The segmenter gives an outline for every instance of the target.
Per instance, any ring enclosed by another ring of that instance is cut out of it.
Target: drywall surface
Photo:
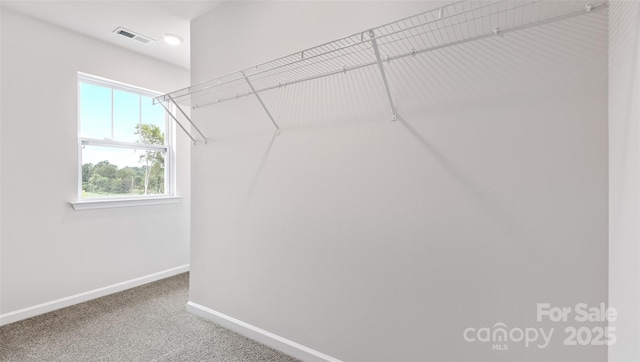
[[[608,356],[605,346],[564,346],[568,327],[604,328],[606,322],[577,322],[576,304],[598,307],[607,302],[608,266],[607,10],[603,8],[584,16],[386,63],[391,88],[401,120],[392,123],[378,69],[373,67],[262,93],[263,100],[281,127],[282,135],[274,136],[274,128],[255,98],[247,97],[194,110],[193,117],[211,142],[192,151],[192,199],[191,301],[343,361],[603,361]],[[228,2],[192,23],[192,82],[202,81],[437,6],[437,2]],[[572,308],[565,321],[552,322],[545,314],[537,321],[537,307],[544,309],[548,307]],[[505,343],[483,333],[504,330],[515,331]],[[532,342],[524,343],[518,331],[529,331]]]
[[[2,148],[0,143],[0,262],[2,259],[2,206],[1,208],[2,202],[2,189],[1,185],[2,175]],[[0,107],[0,142],[2,139],[2,113]],[[0,52],[0,84],[2,84],[2,58]],[[2,269],[0,265],[0,301],[2,298],[2,290],[1,286],[2,274]],[[0,5],[0,28],[2,23],[2,8]],[[2,87],[0,87],[0,103],[2,99]],[[0,50],[1,52],[1,45]],[[0,40],[1,43],[1,37]]]
[[[189,264],[189,144],[183,135],[178,135],[178,194],[185,196],[181,203],[168,205],[81,211],[74,211],[68,203],[77,199],[78,175],[77,106],[77,72],[83,72],[159,91],[168,91],[188,84],[188,71],[31,19],[3,9],[1,38],[2,54],[2,172],[2,241],[0,314],[5,314]]]
[[[610,5],[609,34],[609,124],[610,159],[610,194],[609,299],[610,305],[618,309],[620,316],[618,320],[609,324],[617,330],[618,340],[609,350],[609,361],[640,361],[640,288],[640,1],[624,1],[612,1]]]

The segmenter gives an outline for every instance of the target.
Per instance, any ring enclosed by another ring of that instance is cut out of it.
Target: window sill
[[[183,197],[179,196],[161,196],[159,197],[131,198],[129,199],[110,199],[88,200],[82,200],[71,202],[70,203],[74,210],[79,211],[97,209],[114,208],[127,207],[144,206],[179,203]]]

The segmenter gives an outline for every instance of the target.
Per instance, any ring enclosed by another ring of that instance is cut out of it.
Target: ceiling
[[[43,21],[82,34],[173,64],[186,69],[190,69],[190,21],[210,11],[221,4],[224,0],[192,1],[159,1],[153,0],[131,1],[77,0],[71,1],[49,0],[44,1],[0,0],[2,7]],[[116,28],[121,27],[155,40],[148,45],[113,33]],[[162,39],[162,33],[173,33],[183,38],[184,42],[177,46],[167,45]]]

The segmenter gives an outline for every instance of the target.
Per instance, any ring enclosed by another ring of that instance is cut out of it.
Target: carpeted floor
[[[295,359],[186,312],[185,307],[188,297],[188,272],[177,276],[15,323],[0,327],[0,361],[208,361],[295,361]]]

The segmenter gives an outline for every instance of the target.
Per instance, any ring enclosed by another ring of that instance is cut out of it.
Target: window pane
[[[140,95],[118,90],[114,90],[114,140],[128,142],[134,142],[138,141],[139,137],[136,133],[140,118]]]
[[[82,197],[88,198],[97,197],[143,195],[152,195],[165,194],[165,152],[157,151],[149,151],[86,145],[82,148]]]
[[[142,118],[142,124],[152,124],[156,126],[160,129],[161,133],[164,134],[166,125],[166,112],[162,106],[158,104],[153,105],[151,97],[141,96]]]
[[[111,89],[91,84],[83,83],[79,83],[80,93],[80,128],[82,137],[101,139],[112,137],[111,116],[112,107],[111,102]]]

